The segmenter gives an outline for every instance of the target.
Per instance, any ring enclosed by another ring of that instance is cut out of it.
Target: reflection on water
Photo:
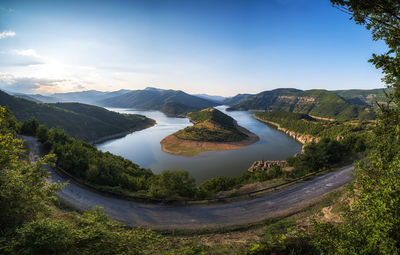
[[[114,154],[122,156],[133,161],[142,167],[151,168],[154,173],[159,173],[166,169],[185,169],[200,183],[205,180],[217,176],[233,176],[247,170],[254,161],[262,159],[271,160],[281,160],[285,159],[289,156],[301,151],[301,144],[295,141],[281,132],[258,121],[252,117],[252,113],[243,111],[225,112],[225,106],[215,107],[237,120],[238,124],[246,128],[256,134],[260,137],[260,141],[247,147],[235,150],[213,151],[203,153],[198,156],[188,157],[171,155],[162,151],[160,141],[167,136],[191,124],[188,119],[182,118],[171,118],[158,111],[142,111],[126,109],[108,108],[112,110],[123,113],[134,113],[144,115],[157,121],[156,125],[150,128],[140,131],[134,132],[124,137],[108,141],[97,145],[98,148],[103,151],[108,151]]]

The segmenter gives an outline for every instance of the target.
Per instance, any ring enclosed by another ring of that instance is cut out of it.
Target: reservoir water
[[[235,176],[247,170],[255,160],[284,160],[289,156],[300,152],[302,145],[283,133],[253,118],[251,112],[241,111],[237,111],[229,112],[225,111],[226,106],[220,106],[216,108],[231,116],[242,126],[259,136],[260,141],[244,148],[234,150],[212,151],[203,153],[198,156],[189,157],[172,155],[164,152],[161,149],[160,141],[167,136],[192,124],[185,118],[179,118],[169,117],[158,111],[142,111],[129,109],[109,108],[107,109],[123,113],[140,114],[156,120],[157,124],[150,128],[129,134],[124,137],[97,144],[97,148],[103,151],[107,151],[130,160],[144,168],[149,168],[155,173],[159,173],[167,169],[182,169],[186,170],[196,179],[197,184],[216,176]]]

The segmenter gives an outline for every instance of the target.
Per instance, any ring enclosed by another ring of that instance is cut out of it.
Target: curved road
[[[351,174],[353,170],[354,166],[347,166],[333,172],[320,176],[308,181],[301,182],[280,190],[268,193],[262,196],[244,200],[240,200],[228,203],[221,203],[197,205],[179,206],[156,204],[150,204],[124,200],[106,196],[90,191],[73,183],[69,184],[57,194],[64,200],[73,207],[83,210],[97,206],[101,206],[110,217],[131,226],[141,226],[159,230],[215,228],[256,223],[268,218],[281,216],[301,210],[315,202],[323,195],[343,185],[352,180]],[[34,137],[21,137],[28,142],[33,155],[40,155],[38,144]],[[63,183],[67,181],[56,173],[50,170],[51,174],[50,181],[55,182],[59,181]]]

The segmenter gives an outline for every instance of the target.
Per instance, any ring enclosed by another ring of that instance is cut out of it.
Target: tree
[[[37,128],[39,127],[39,123],[37,119],[33,117],[31,119],[24,121],[21,127],[20,133],[27,135],[32,135],[32,136],[36,134]]]
[[[9,124],[13,119],[2,106],[0,108],[0,201],[0,236],[6,235],[15,228],[20,226],[26,222],[35,219],[40,214],[46,213],[47,204],[54,198],[56,191],[61,187],[57,184],[48,184],[45,179],[48,175],[48,171],[42,167],[45,164],[51,164],[55,158],[51,155],[43,159],[39,159],[34,165],[19,159],[22,154],[22,141],[16,138],[15,131],[11,129]]]
[[[48,135],[49,130],[48,130],[47,126],[46,126],[42,124],[40,125],[39,125],[36,131],[36,136],[39,140],[42,143],[48,142],[47,141],[49,137],[49,133]]]
[[[17,127],[14,116],[4,108],[0,106],[0,254],[158,254],[169,248],[165,238],[149,230],[138,229],[127,229],[122,225],[109,219],[100,208],[88,211],[81,215],[61,211],[54,206],[54,202],[58,202],[55,193],[63,187],[58,184],[51,184],[46,181],[49,175],[46,167],[54,164],[55,160],[54,155],[50,155],[33,163],[27,162],[20,156],[23,154],[22,143],[16,136]],[[65,140],[60,132],[55,131],[55,137]],[[82,144],[78,143],[74,145],[79,149]]]
[[[10,254],[114,254],[159,254],[163,249],[167,249],[168,245],[165,238],[149,230],[145,230],[140,228],[134,229],[126,229],[120,224],[109,219],[100,208],[96,208],[81,215],[64,215],[64,217],[49,219],[43,219],[30,222],[16,231],[16,236],[10,243],[7,248]]]
[[[400,254],[400,113],[399,109],[400,103],[400,2],[387,0],[331,0],[336,7],[350,14],[357,23],[364,25],[370,30],[375,40],[384,40],[389,48],[387,52],[381,55],[373,55],[371,61],[377,68],[381,68],[385,75],[383,79],[392,90],[387,96],[387,105],[379,105],[381,111],[375,131],[375,144],[366,160],[357,164],[353,191],[350,196],[352,202],[343,215],[346,222],[336,226],[328,223],[316,224],[315,244],[325,253],[334,254]]]
[[[380,55],[373,54],[371,61],[376,67],[381,69],[385,75],[384,80],[388,85],[395,88],[395,92],[389,99],[395,99],[399,104],[400,94],[400,82],[399,84],[400,73],[400,2],[393,0],[331,0],[335,7],[344,12],[348,13],[355,22],[362,25],[365,25],[368,30],[371,30],[372,34],[374,40],[384,40],[388,47],[388,51]]]
[[[189,172],[182,170],[164,170],[159,176],[155,176],[152,184],[149,191],[152,196],[160,198],[175,197],[193,197],[195,194],[195,189],[196,187],[194,178],[190,177]]]

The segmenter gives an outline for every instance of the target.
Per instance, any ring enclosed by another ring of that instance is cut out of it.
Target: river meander
[[[301,144],[297,142],[283,133],[253,118],[251,112],[241,111],[225,112],[225,106],[215,107],[229,115],[237,121],[239,125],[244,127],[259,136],[260,141],[249,146],[234,150],[213,151],[205,152],[197,156],[188,157],[171,155],[162,151],[160,141],[167,136],[192,124],[185,118],[179,118],[169,117],[158,111],[142,111],[129,109],[109,108],[107,109],[123,113],[141,114],[156,120],[157,124],[150,128],[132,133],[120,138],[107,141],[97,145],[98,149],[122,156],[145,168],[150,168],[155,173],[159,173],[167,169],[185,169],[200,183],[207,179],[217,176],[235,176],[247,170],[255,160],[281,160],[285,159],[289,156],[301,151]]]

